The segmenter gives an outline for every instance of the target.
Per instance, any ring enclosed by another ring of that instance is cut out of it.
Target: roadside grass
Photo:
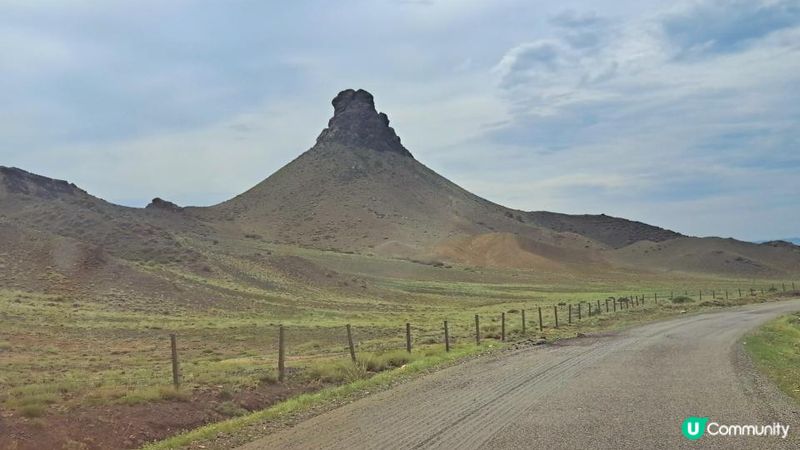
[[[294,397],[267,409],[243,416],[212,424],[145,446],[144,450],[155,450],[181,448],[195,442],[211,439],[221,434],[230,434],[263,422],[277,420],[302,413],[314,408],[319,408],[341,402],[366,392],[383,389],[404,378],[411,377],[451,362],[495,348],[496,344],[486,343],[480,346],[464,346],[455,348],[450,352],[445,352],[439,349],[428,349],[423,352],[424,356],[419,356],[405,364],[367,378],[357,378],[349,383]],[[336,363],[336,370],[345,370],[344,366],[361,367],[356,370],[366,372],[366,363],[358,361],[354,364],[349,361]],[[398,355],[383,355],[379,358],[386,364],[400,362]]]
[[[800,403],[800,312],[783,316],[764,325],[753,334],[745,339],[745,347],[754,360],[758,368],[764,372],[781,390]]]

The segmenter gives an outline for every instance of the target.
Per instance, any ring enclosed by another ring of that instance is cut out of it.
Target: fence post
[[[446,319],[444,322],[444,336],[446,353],[450,351],[449,333],[448,326],[448,322]]]
[[[568,324],[571,324],[572,322],[572,304],[569,304],[568,307]]]
[[[741,288],[738,288],[739,299],[740,297],[741,299],[742,295]]]
[[[174,334],[170,334],[171,350],[171,358],[172,368],[173,384],[176,390],[180,387],[180,378],[178,357],[177,348],[176,338],[176,334],[172,333]]]
[[[702,301],[702,288],[699,292],[699,301]]]
[[[283,325],[279,325],[279,346],[278,363],[279,381],[283,382],[285,378],[285,338],[284,329]]]
[[[522,329],[522,334],[525,335],[526,333],[526,322],[525,311],[523,308],[521,311]]]
[[[581,302],[579,302],[578,305],[578,311],[577,309],[578,316],[578,320],[580,320],[582,319],[581,312]]]
[[[712,299],[716,299],[715,292],[715,290],[712,290]]]
[[[557,330],[558,326],[558,312],[557,305],[554,305],[554,311],[555,327]]]
[[[729,299],[729,295],[728,290],[725,290],[725,299],[727,300]]]
[[[610,312],[609,311],[609,300],[607,297],[605,300],[605,305],[606,313]]]
[[[348,343],[350,355],[353,362],[356,362],[356,358],[354,345],[352,337],[351,327],[350,323],[346,325]]]
[[[406,349],[408,353],[412,353],[412,344],[411,329],[411,325],[408,321],[406,324]]]
[[[617,312],[617,300],[615,297],[613,300],[613,312]]]
[[[505,312],[501,312],[501,340],[504,341],[506,340],[506,329]]]
[[[541,306],[539,306],[538,309],[539,328],[540,333],[542,330],[543,332],[543,328],[542,313]]]
[[[475,331],[476,345],[480,345],[480,329],[479,316],[477,313],[475,316]]]
[[[782,283],[782,289],[784,293],[786,291],[786,287],[785,283]]]
[[[602,314],[602,309],[601,311],[600,303],[599,299],[597,300],[596,301],[596,310],[597,314]]]

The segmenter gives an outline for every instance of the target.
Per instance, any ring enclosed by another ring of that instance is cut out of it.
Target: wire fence
[[[198,357],[196,349],[191,356],[185,354],[179,333],[155,338],[149,356],[139,365],[116,368],[110,367],[76,377],[57,373],[26,380],[25,386],[58,384],[66,389],[118,386],[140,388],[171,384],[177,389],[186,384],[221,384],[230,378],[265,380],[274,378],[281,383],[290,380],[300,369],[316,359],[328,360],[346,358],[356,361],[365,353],[374,354],[395,351],[415,352],[422,348],[441,346],[446,352],[459,345],[478,345],[490,339],[499,342],[529,338],[534,336],[547,337],[616,315],[687,303],[713,306],[723,300],[745,300],[780,292],[798,291],[795,281],[768,286],[703,289],[680,289],[623,293],[602,298],[523,303],[512,308],[507,306],[481,307],[479,312],[461,311],[442,315],[441,320],[430,318],[423,323],[399,322],[396,327],[343,324],[332,329],[337,344],[324,348],[310,349],[302,343],[302,336],[291,332],[291,326],[275,325],[276,352],[242,356],[248,363],[216,370],[213,376],[203,372],[207,361]]]
[[[487,338],[505,342],[511,338],[527,337],[532,332],[542,334],[548,331],[571,327],[589,320],[610,315],[644,310],[661,306],[698,302],[713,306],[715,301],[751,298],[779,292],[796,291],[796,282],[767,286],[744,288],[701,289],[690,291],[689,289],[621,294],[600,299],[573,301],[561,301],[544,305],[533,304],[527,307],[474,315],[473,320],[464,320],[463,315],[457,320],[443,319],[439,327],[421,326],[408,322],[398,325],[396,334],[388,333],[380,339],[373,338],[363,342],[358,341],[358,328],[348,324],[341,324],[343,350],[326,355],[348,357],[356,362],[360,352],[379,352],[403,350],[411,354],[418,345],[441,344],[448,353],[454,345],[473,342],[477,345]],[[279,324],[277,336],[279,349],[276,362],[279,381],[285,381],[288,375],[287,359],[295,357],[287,347],[285,327]],[[172,378],[177,388],[181,382],[179,355],[173,346],[172,359]],[[176,335],[171,335],[171,339],[176,339]]]

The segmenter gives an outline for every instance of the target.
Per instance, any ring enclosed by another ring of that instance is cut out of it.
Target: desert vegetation
[[[178,291],[197,292],[200,285],[227,300],[214,302],[198,299],[194,305],[161,296],[110,291],[96,298],[8,289],[0,290],[0,312],[4,324],[0,338],[0,397],[7,420],[19,433],[47,425],[51,439],[94,443],[90,446],[133,447],[205,424],[248,414],[297,395],[372,378],[377,374],[417,363],[424,365],[444,354],[442,322],[448,319],[451,348],[460,354],[502,347],[501,314],[505,314],[507,341],[553,340],[596,330],[609,330],[645,320],[706,308],[769,299],[771,284],[754,285],[750,280],[717,279],[667,280],[654,278],[646,283],[598,278],[567,283],[555,276],[460,266],[444,267],[373,256],[293,248],[263,242],[247,251],[278,258],[301,258],[335,281],[335,288],[321,290],[286,278],[283,270],[264,270],[246,258],[222,258],[227,264],[236,265],[239,277],[203,277],[175,265],[145,264],[141,269],[170,280]],[[286,327],[287,379],[277,383],[277,326]],[[172,386],[169,334],[176,333],[182,383],[178,389]],[[344,324],[351,324],[358,361],[350,362]],[[405,323],[412,324],[413,352],[405,352]],[[482,346],[475,346],[474,317],[480,315]],[[377,272],[401,274],[413,271],[414,278],[380,276]],[[608,300],[617,301],[618,313],[605,313]],[[543,331],[538,330],[538,307],[543,311]],[[521,311],[526,310],[526,334],[522,333]],[[559,329],[555,328],[553,306],[559,311]],[[348,273],[334,272],[330,267],[348,267]],[[482,282],[473,281],[475,272],[484,277]],[[123,437],[117,432],[123,427],[130,431]],[[570,305],[574,308],[571,322],[567,316]],[[292,274],[302,279],[317,274]],[[161,417],[160,426],[147,418]],[[580,321],[576,304],[583,304]],[[687,292],[685,303],[677,293]]]
[[[800,402],[800,312],[781,317],[768,323],[744,340],[745,347],[752,356],[757,366],[784,392],[789,396]]]

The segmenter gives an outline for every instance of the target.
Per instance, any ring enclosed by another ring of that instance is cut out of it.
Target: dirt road
[[[344,406],[247,445],[245,449],[375,448],[519,449],[536,448],[603,449],[746,448],[800,448],[800,408],[755,374],[738,341],[747,331],[783,313],[800,309],[800,300],[757,305],[653,323],[610,336],[584,338],[481,358],[450,368]],[[680,434],[683,419],[691,415],[708,417],[721,424],[763,425],[777,421],[790,426],[788,438],[703,436],[699,441],[689,441]]]

